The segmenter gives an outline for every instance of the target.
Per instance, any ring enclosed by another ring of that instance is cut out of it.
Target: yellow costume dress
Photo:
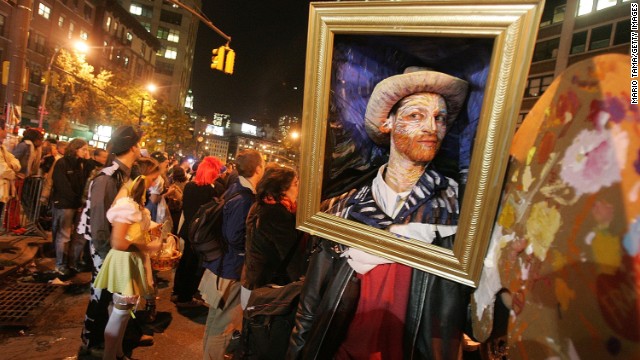
[[[120,294],[126,297],[146,296],[154,294],[152,275],[148,255],[140,251],[133,245],[126,251],[111,249],[108,253],[94,283],[94,288],[106,289],[110,292]],[[112,223],[117,222],[131,224],[127,232],[126,239],[133,244],[145,244],[150,241],[149,228],[151,223],[149,211],[138,204],[130,197],[121,197],[115,201],[111,208],[106,212],[107,219]]]

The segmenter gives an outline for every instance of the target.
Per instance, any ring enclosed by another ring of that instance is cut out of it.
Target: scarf
[[[385,214],[376,203],[373,197],[370,185],[365,186],[359,190],[350,192],[346,197],[337,204],[338,208],[336,215],[380,229],[385,229],[394,224],[406,224],[412,222],[416,222],[428,224],[457,225],[459,213],[457,197],[457,192],[451,184],[449,179],[433,169],[427,168],[416,184],[415,184],[398,214],[393,218]]]
[[[286,196],[283,196],[280,202],[289,212],[295,214],[297,209],[297,202],[293,201]],[[272,205],[277,204],[275,200],[272,196],[268,195],[262,199],[265,204],[269,204]]]

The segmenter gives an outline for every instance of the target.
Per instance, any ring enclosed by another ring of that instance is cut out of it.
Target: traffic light
[[[3,61],[2,68],[2,85],[7,85],[8,83],[9,76],[10,62],[8,61]]]
[[[225,46],[220,46],[220,47],[212,50],[213,57],[212,58],[211,69],[223,71],[224,67],[225,53]]]
[[[227,48],[228,50],[226,55],[226,59],[224,68],[224,72],[227,74],[233,74],[235,58],[235,51],[229,48]]]

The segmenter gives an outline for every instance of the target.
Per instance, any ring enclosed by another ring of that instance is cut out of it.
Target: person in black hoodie
[[[72,238],[74,221],[81,207],[83,192],[87,178],[86,167],[86,158],[88,150],[88,144],[82,139],[74,139],[69,144],[64,157],[55,163],[52,177],[53,181],[52,196],[53,213],[52,234],[56,251],[56,272],[63,276],[69,275],[69,267],[75,268],[77,259],[72,254],[81,254],[84,243],[78,244],[74,243],[70,250],[68,244]],[[81,238],[73,236],[74,240]]]

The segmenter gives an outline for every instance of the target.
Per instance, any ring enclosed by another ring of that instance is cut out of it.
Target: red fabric
[[[297,202],[295,201],[290,200],[287,196],[283,196],[280,202],[288,211],[295,214],[297,209]],[[268,195],[263,198],[263,202],[271,205],[276,204],[276,203],[275,199],[271,196]]]
[[[369,272],[363,275],[358,274],[361,284],[360,295],[355,316],[349,327],[347,337],[339,349],[335,357],[337,359],[363,359],[374,360],[381,359],[388,360],[403,359],[402,347],[404,331],[404,323],[410,287],[412,269],[404,265],[393,263],[379,265]]]
[[[3,225],[6,230],[11,230],[20,227],[20,201],[22,193],[24,183],[24,179],[15,178],[16,197],[11,199],[5,204],[6,208],[5,217],[3,220]]]

